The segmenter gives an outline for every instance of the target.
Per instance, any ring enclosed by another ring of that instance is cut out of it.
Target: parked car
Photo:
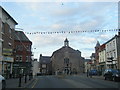
[[[105,80],[109,80],[120,81],[120,70],[114,69],[106,69],[104,72],[104,78]]]
[[[98,75],[98,71],[95,69],[91,70],[90,70],[88,74],[90,75],[88,76],[91,76]]]
[[[1,75],[0,76],[0,90],[4,90],[6,87],[6,82],[5,78]]]
[[[43,73],[39,72],[38,71],[37,76],[41,76],[42,74]]]

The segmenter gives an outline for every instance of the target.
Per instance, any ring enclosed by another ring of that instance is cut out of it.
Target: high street
[[[120,82],[108,81],[107,81],[102,78],[96,78],[95,76],[91,78],[89,77],[84,76],[86,75],[74,75],[70,76],[40,76],[36,77],[36,78],[33,83],[32,83],[25,88],[119,88],[119,86]]]

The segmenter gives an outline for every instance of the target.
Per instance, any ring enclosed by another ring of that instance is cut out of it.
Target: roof
[[[5,12],[8,16],[8,18],[11,18],[16,25],[18,24],[8,13],[5,9],[0,6],[0,7],[4,13]]]
[[[64,42],[69,42],[67,38],[66,38]]]
[[[67,51],[69,53],[82,53],[78,50],[76,50],[68,46],[63,46],[63,47],[53,52],[52,56],[56,53],[65,53]]]
[[[84,62],[91,62],[91,59],[84,59]]]
[[[46,64],[50,63],[50,58],[52,57],[48,56],[40,56],[40,63],[44,64],[42,63]]]
[[[106,44],[113,40],[114,39],[120,37],[120,35],[115,35],[114,37],[109,40],[105,43],[103,44]]]
[[[100,47],[100,51],[104,50],[105,48],[105,44],[102,44]]]
[[[97,43],[95,47],[100,47],[100,44],[98,40]]]
[[[15,31],[15,33],[14,40],[25,41],[31,42],[28,38],[24,33],[23,31]]]
[[[92,53],[90,57],[90,58],[95,57],[95,53]]]

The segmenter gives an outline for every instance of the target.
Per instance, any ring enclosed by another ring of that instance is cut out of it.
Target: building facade
[[[91,63],[92,65],[92,60],[90,59],[85,59],[84,62],[85,70],[84,68],[85,71],[84,72],[86,73],[90,70],[92,70],[92,66]]]
[[[107,68],[106,65],[106,49],[105,48],[106,44],[104,44],[100,46],[99,51],[99,69],[103,74],[103,71]]]
[[[120,69],[119,62],[120,64],[119,60],[120,62],[119,58],[120,60],[120,35],[115,35],[114,37],[107,42],[106,43],[106,61],[107,59],[106,64],[108,69],[109,68]]]
[[[36,76],[38,72],[39,73],[40,72],[39,69],[39,61],[38,63],[37,59],[34,59],[32,62],[32,64],[33,68],[32,66],[33,76]]]
[[[0,8],[0,23],[1,33],[2,39],[1,37],[0,43],[2,40],[2,75],[7,78],[9,78],[12,73],[12,70],[13,60],[14,62],[13,57],[13,53],[14,41],[14,37],[15,25],[19,24],[1,7]]]
[[[95,47],[95,66],[96,64],[95,69],[99,70],[99,52],[100,44],[98,40],[97,43]]]
[[[14,38],[14,58],[13,73],[14,77],[17,77],[18,76],[20,71],[22,70],[22,73],[25,74],[29,74],[31,72],[32,68],[32,61],[31,63],[32,59],[32,53],[31,49],[32,43],[24,33],[25,32],[19,31],[15,31]]]
[[[0,76],[2,73],[2,32],[1,34],[2,30],[2,26],[1,28],[2,22],[2,15],[1,11],[2,13],[2,8],[0,8]]]
[[[90,57],[91,59],[91,69],[96,69],[96,62],[95,57],[95,53],[92,53]]]
[[[51,66],[52,68],[51,64],[52,65],[51,61],[51,57],[49,56],[42,56],[42,54],[40,54],[39,62],[40,64],[40,71],[42,75],[51,75],[52,73],[52,72]]]
[[[85,58],[81,57],[81,52],[79,50],[75,50],[69,46],[69,42],[67,38],[66,39],[64,42],[64,46],[61,48],[53,52],[51,59],[52,63],[52,74],[60,73],[61,75],[61,73],[64,74],[72,74],[83,73],[84,71],[84,59]]]

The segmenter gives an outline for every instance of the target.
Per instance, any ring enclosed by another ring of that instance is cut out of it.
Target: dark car
[[[37,76],[41,76],[42,74],[43,73],[39,72],[38,71]]]
[[[120,81],[120,70],[114,69],[106,69],[104,72],[104,78],[105,80],[109,80]]]
[[[92,70],[90,70],[88,74],[90,75],[88,76],[91,76],[98,75],[98,71],[94,69]]]
[[[112,78],[115,82],[116,81],[120,81],[120,70],[117,70],[113,73]]]

